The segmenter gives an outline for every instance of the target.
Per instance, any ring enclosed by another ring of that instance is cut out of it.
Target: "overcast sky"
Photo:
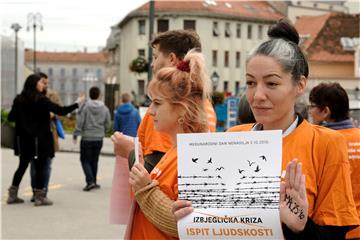
[[[37,46],[37,50],[44,51],[70,51],[83,50],[85,46],[90,51],[95,51],[100,47],[105,47],[106,40],[110,33],[110,27],[118,22],[125,17],[127,13],[143,4],[147,0],[50,0],[0,0],[0,34],[14,37],[14,32],[10,27],[12,23],[19,23],[22,27],[18,35],[25,43],[25,47],[29,48],[33,48],[33,29],[26,31],[28,13],[41,13],[44,31],[36,31]]]
[[[11,23],[18,23],[23,27],[19,33],[19,38],[25,42],[25,47],[29,48],[33,48],[33,30],[27,31],[27,17],[30,12],[34,13],[41,12],[44,31],[37,31],[37,50],[46,51],[72,51],[83,50],[85,46],[90,51],[96,51],[101,47],[105,46],[106,40],[110,33],[110,27],[118,22],[125,17],[127,13],[142,5],[147,0],[47,0],[0,0],[0,34],[2,35],[14,37],[14,31],[10,29]],[[355,2],[360,0],[349,0]]]

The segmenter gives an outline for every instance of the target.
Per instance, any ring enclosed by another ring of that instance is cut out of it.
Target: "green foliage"
[[[225,97],[223,92],[214,91],[212,94],[211,99],[212,97],[212,102],[214,106],[218,104],[223,104],[224,102]]]
[[[13,122],[8,121],[8,118],[9,112],[5,111],[6,110],[1,109],[1,124],[5,124],[11,127],[15,128],[15,123]]]
[[[138,57],[132,61],[129,66],[130,71],[137,73],[141,73],[146,72],[148,71],[148,67],[149,67],[147,62],[145,58],[141,57]]]

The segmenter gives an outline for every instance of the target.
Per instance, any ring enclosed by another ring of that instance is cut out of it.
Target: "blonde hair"
[[[189,133],[204,132],[208,131],[208,124],[207,117],[204,106],[204,101],[209,97],[209,80],[206,74],[204,56],[200,53],[193,51],[189,51],[184,58],[182,64],[188,64],[189,70],[190,71],[180,70],[180,67],[166,67],[159,70],[154,77],[154,78],[150,83],[148,87],[148,91],[151,97],[154,93],[158,94],[172,105],[181,109],[183,113],[181,117],[183,120],[181,126],[185,133]]]

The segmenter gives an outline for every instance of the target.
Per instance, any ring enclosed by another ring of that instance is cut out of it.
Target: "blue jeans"
[[[48,157],[45,162],[44,171],[45,171],[43,177],[44,175],[44,188],[47,193],[48,191],[48,186],[51,172],[51,168],[52,160],[53,158]],[[35,165],[32,161],[30,171],[31,180],[31,184],[33,191],[36,187],[35,186],[35,176],[36,172],[35,167]]]
[[[89,184],[95,183],[96,185],[96,179],[98,166],[98,162],[101,149],[103,144],[103,140],[97,141],[91,141],[81,140],[80,145],[80,159],[85,176],[86,180],[86,183]]]

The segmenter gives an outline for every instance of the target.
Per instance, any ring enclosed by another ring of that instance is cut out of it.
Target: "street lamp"
[[[155,5],[155,1],[150,1],[149,4],[149,42],[151,42],[153,37],[154,21]],[[152,65],[153,51],[152,47],[149,43],[148,52],[148,81],[149,83],[152,78],[152,70],[151,63]]]
[[[220,77],[216,71],[215,70],[212,74],[210,79],[211,79],[213,87],[213,91],[216,91],[216,89],[218,85],[220,78]]]
[[[18,78],[17,74],[18,70],[18,35],[17,35],[19,31],[22,27],[17,23],[13,23],[11,26],[11,29],[13,29],[15,33],[15,97],[17,94],[17,88]]]
[[[29,13],[27,17],[28,24],[27,27],[27,31],[30,31],[30,26],[32,26],[34,33],[34,41],[33,62],[33,68],[34,74],[36,71],[36,28],[39,27],[41,31],[43,30],[42,19],[42,15],[39,13],[33,14],[35,13]]]

